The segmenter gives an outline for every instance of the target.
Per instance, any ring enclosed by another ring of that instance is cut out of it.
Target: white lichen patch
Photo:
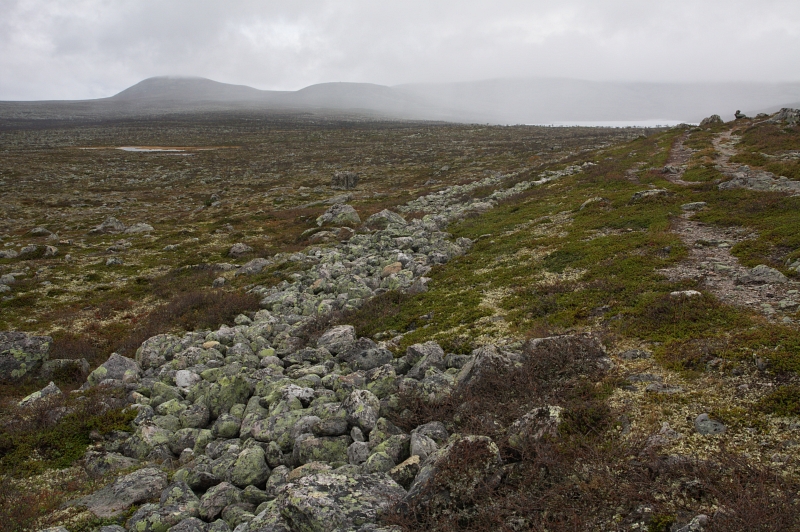
[[[566,267],[563,272],[558,273],[543,271],[538,275],[536,282],[539,286],[554,286],[565,282],[578,281],[587,273],[587,270],[568,267]]]

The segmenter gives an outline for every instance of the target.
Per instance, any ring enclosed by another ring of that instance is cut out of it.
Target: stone
[[[800,123],[800,109],[782,108],[781,110],[769,119],[769,122],[778,123],[784,123],[790,126],[795,126]]]
[[[124,456],[118,453],[97,451],[90,449],[84,454],[83,461],[83,466],[87,473],[92,478],[99,478],[111,472],[132,468],[139,464],[138,460]]]
[[[365,221],[364,226],[369,229],[378,230],[384,230],[391,225],[402,226],[406,226],[407,222],[402,216],[387,209],[381,211],[372,215]]]
[[[391,352],[385,349],[380,348],[371,340],[367,338],[359,338],[352,346],[340,352],[336,359],[345,362],[354,370],[360,370],[367,371],[391,363],[393,356]]]
[[[361,220],[356,210],[351,205],[343,204],[335,204],[324,213],[316,219],[317,227],[328,226],[354,226],[360,224]]]
[[[44,227],[40,226],[31,229],[28,233],[29,235],[37,237],[44,237],[49,236],[53,233]]]
[[[445,444],[450,436],[443,423],[439,421],[433,421],[419,426],[412,431],[412,434],[418,434],[426,436],[432,439],[438,446]]]
[[[665,197],[671,194],[668,190],[664,189],[650,189],[641,191],[634,193],[629,203],[636,203],[644,200],[662,197]]]
[[[390,470],[389,469],[388,475],[400,485],[407,490],[410,487],[420,470],[422,458],[418,455],[412,455],[410,457]]]
[[[143,371],[153,368],[159,368],[172,359],[176,353],[184,349],[180,338],[174,335],[166,334],[160,334],[145,340],[137,350],[135,356],[135,360]]]
[[[773,268],[763,264],[755,266],[746,273],[741,275],[737,278],[737,282],[741,284],[783,284],[788,282],[786,276],[779,271]]]
[[[343,325],[334,327],[323,333],[317,341],[317,347],[325,347],[331,354],[336,355],[345,351],[353,347],[356,342],[356,336],[354,327],[350,325]]]
[[[346,418],[349,424],[359,427],[365,433],[369,433],[375,426],[379,417],[380,407],[380,401],[373,393],[367,390],[355,390],[342,402],[342,407],[346,412]]]
[[[197,373],[187,370],[178,370],[175,374],[174,380],[177,387],[183,389],[187,389],[200,382],[201,378]]]
[[[647,359],[652,357],[652,353],[648,351],[641,349],[631,349],[620,353],[619,357],[625,360]]]
[[[343,475],[335,473],[324,472],[304,477],[287,485],[275,500],[275,510],[293,525],[292,530],[324,531],[331,532],[335,530],[356,530],[364,524],[376,522],[381,514],[405,495],[405,490],[386,475],[368,474]]]
[[[185,482],[174,482],[162,492],[158,505],[152,504],[143,505],[126,523],[127,529],[139,532],[165,532],[187,518],[198,517],[200,501]]]
[[[692,202],[681,205],[681,209],[685,211],[698,211],[703,209],[707,207],[707,202],[699,201],[701,202]]]
[[[8,331],[0,333],[0,382],[15,382],[37,371],[48,358],[48,354],[53,342],[51,336],[31,336],[21,332]]]
[[[235,274],[236,276],[245,275],[253,275],[259,273],[270,264],[270,261],[264,258],[259,257],[251,260],[236,270]]]
[[[331,178],[331,188],[336,189],[343,189],[347,190],[356,188],[358,184],[359,178],[357,173],[349,171],[336,171]]]
[[[214,438],[228,439],[235,438],[239,436],[242,421],[239,417],[226,413],[222,413],[216,420],[212,426],[211,430]]]
[[[697,416],[694,422],[695,430],[702,435],[712,435],[721,434],[726,431],[726,426],[722,423],[711,418],[706,412]]]
[[[424,461],[438,449],[437,443],[429,437],[423,434],[412,432],[410,439],[410,455],[419,457],[420,461]]]
[[[124,232],[127,234],[136,234],[153,232],[154,228],[149,224],[140,222],[132,225],[125,229]]]
[[[351,440],[349,436],[327,437],[317,437],[310,434],[306,434],[296,439],[293,452],[293,462],[299,465],[306,464],[311,462],[348,463],[348,446]]]
[[[395,462],[389,455],[389,454],[383,451],[378,451],[370,455],[363,466],[363,471],[370,473],[387,473],[396,466]]]
[[[191,517],[184,519],[167,530],[169,532],[207,532],[207,524],[196,517]],[[125,530],[123,528],[120,532]]]
[[[125,232],[126,226],[113,216],[110,216],[100,224],[90,231],[90,234],[117,233]]]
[[[238,502],[242,501],[242,490],[228,482],[222,482],[217,485],[210,488],[200,499],[199,512],[199,516],[206,521],[212,521],[220,515],[225,507]]]
[[[430,368],[445,370],[444,350],[434,341],[430,341],[423,344],[416,344],[409,347],[406,354],[409,360],[416,358],[422,355],[414,365],[405,376],[419,380],[423,379]]]
[[[709,522],[709,518],[704,514],[700,514],[695,516],[691,521],[684,526],[676,529],[676,532],[700,532],[704,531]]]
[[[94,493],[76,501],[76,505],[83,505],[91,512],[98,517],[113,517],[118,516],[135,504],[141,504],[158,496],[167,486],[167,474],[158,469],[150,467],[139,470],[119,478],[112,484]]]
[[[105,380],[110,379],[124,381],[137,381],[142,373],[139,365],[135,360],[125,357],[113,352],[109,359],[91,373],[87,379],[87,383],[91,386],[95,386]]]
[[[678,394],[683,392],[683,388],[679,386],[674,386],[664,383],[659,382],[655,382],[646,386],[645,391],[651,393],[667,395],[671,395]]]
[[[369,456],[370,452],[368,443],[361,441],[355,441],[347,448],[347,456],[349,464],[359,465],[365,462]]]
[[[253,252],[253,248],[246,244],[239,242],[232,245],[228,252],[229,257],[238,258]]]
[[[561,420],[562,409],[557,406],[547,406],[534,409],[515,421],[508,430],[508,441],[510,446],[519,449],[523,449],[526,445],[540,440],[547,437],[556,438]]]
[[[718,114],[714,114],[701,120],[699,127],[704,128],[713,127],[718,125],[722,125],[724,122]]]
[[[266,462],[264,449],[259,446],[254,446],[240,452],[233,466],[230,477],[231,483],[241,488],[251,485],[258,487],[264,487],[270,475],[270,469]]]
[[[27,407],[35,405],[43,401],[55,399],[63,396],[62,391],[51,381],[46,387],[27,396],[18,403],[18,406],[23,407]]]

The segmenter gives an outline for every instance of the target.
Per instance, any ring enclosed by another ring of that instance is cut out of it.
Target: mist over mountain
[[[278,110],[304,112],[341,112],[393,119],[434,120],[504,124],[542,124],[566,122],[669,120],[695,122],[713,113],[729,119],[738,108],[748,113],[777,109],[800,99],[800,83],[672,83],[604,82],[567,79],[499,79],[454,83],[401,85],[392,87],[365,83],[326,83],[313,85],[297,91],[272,91],[218,82],[204,78],[167,76],[146,79],[108,98],[76,101],[0,102],[0,119],[92,119],[172,113],[232,110]]]

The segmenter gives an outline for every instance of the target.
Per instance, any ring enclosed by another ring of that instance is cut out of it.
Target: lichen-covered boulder
[[[295,441],[293,452],[293,460],[296,464],[300,465],[312,462],[347,463],[348,459],[347,450],[351,440],[349,436],[327,437],[316,437],[310,434],[304,434]]]
[[[233,465],[230,475],[231,483],[240,488],[244,488],[250,485],[263,488],[270,475],[270,468],[266,462],[264,449],[259,446],[253,446],[240,452]]]
[[[251,431],[251,435],[255,440],[265,442],[275,442],[283,452],[288,452],[292,451],[294,443],[291,430],[294,426],[304,414],[301,410],[292,410],[271,416],[264,420],[260,420],[254,423]]]
[[[0,382],[15,382],[38,370],[48,358],[48,354],[53,342],[50,336],[30,336],[21,332],[5,331],[0,333]]]
[[[508,431],[508,441],[510,446],[520,449],[527,443],[538,441],[545,437],[555,437],[558,432],[558,428],[561,422],[561,415],[562,409],[557,406],[549,406],[534,409],[514,422]]]
[[[361,220],[356,210],[351,205],[343,204],[335,204],[324,213],[316,219],[317,226],[321,227],[325,225],[340,226],[354,226],[360,224]]]
[[[152,504],[146,504],[136,511],[126,524],[128,530],[139,532],[165,532],[187,518],[198,517],[199,513],[200,500],[184,482],[175,482],[163,491],[158,505]]]
[[[362,370],[366,371],[392,362],[393,356],[391,352],[385,349],[380,348],[373,341],[368,338],[360,338],[348,348],[339,352],[338,359],[346,363],[355,370]]]
[[[28,407],[46,400],[52,400],[63,396],[63,392],[51,381],[46,387],[30,394],[21,400],[18,404],[21,407]]]
[[[370,216],[364,224],[365,228],[376,230],[383,230],[392,225],[404,226],[408,224],[402,216],[387,209],[381,211]]]
[[[144,468],[117,479],[113,484],[109,485],[94,493],[78,500],[75,504],[84,506],[97,517],[115,517],[136,504],[140,504],[158,496],[167,487],[167,474],[156,468]]]
[[[242,490],[227,482],[222,482],[208,490],[200,499],[199,514],[201,518],[207,521],[212,521],[217,518],[228,505],[242,501]]]
[[[367,390],[355,390],[343,401],[342,406],[346,413],[346,418],[349,424],[356,426],[366,433],[372,430],[379,419],[380,405],[379,399],[371,392]]]
[[[333,473],[319,473],[304,477],[285,486],[276,499],[274,507],[267,511],[265,518],[282,516],[285,523],[290,524],[291,530],[331,532],[335,530],[356,530],[361,526],[368,523],[375,523],[383,512],[405,495],[405,490],[386,475],[370,474],[361,474],[350,476]]]
[[[138,460],[124,456],[118,453],[110,452],[105,452],[88,449],[83,458],[83,466],[89,476],[93,478],[99,478],[113,471],[132,468],[138,464]]]
[[[135,359],[142,369],[146,370],[150,368],[158,368],[174,358],[175,354],[183,349],[182,341],[180,337],[168,334],[160,334],[145,340],[137,350],[135,355]]]
[[[434,367],[441,370],[445,369],[445,364],[444,360],[445,356],[444,352],[440,346],[435,341],[430,341],[423,344],[416,344],[409,347],[406,355],[409,360],[414,359],[418,359],[412,368],[408,371],[407,376],[418,380],[424,378],[428,369]]]
[[[335,355],[346,351],[354,346],[356,342],[356,336],[354,327],[350,325],[342,325],[334,327],[323,333],[317,341],[317,347],[324,347],[331,353]]]

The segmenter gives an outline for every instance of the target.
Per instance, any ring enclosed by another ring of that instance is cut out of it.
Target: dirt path
[[[682,179],[694,150],[684,145],[685,141],[691,132],[687,131],[674,143],[670,151],[668,162],[664,168],[664,175],[666,179],[672,183],[684,186],[688,186],[697,185],[698,183],[687,182]]]
[[[743,228],[721,228],[704,224],[693,219],[694,210],[686,210],[673,224],[672,230],[677,233],[689,250],[689,257],[679,264],[661,272],[673,281],[689,278],[700,281],[701,286],[726,303],[754,310],[772,318],[788,322],[793,321],[786,314],[796,311],[799,299],[796,282],[764,284],[744,284],[740,281],[750,272],[730,252],[730,248],[737,243],[757,235]],[[664,175],[670,182],[681,185],[693,185],[681,179],[686,163],[691,155],[691,150],[682,146],[687,134],[674,143],[666,168],[675,168],[681,171]],[[714,145],[719,154],[718,161],[721,168],[730,167],[729,158],[736,153],[729,131],[714,139]]]

